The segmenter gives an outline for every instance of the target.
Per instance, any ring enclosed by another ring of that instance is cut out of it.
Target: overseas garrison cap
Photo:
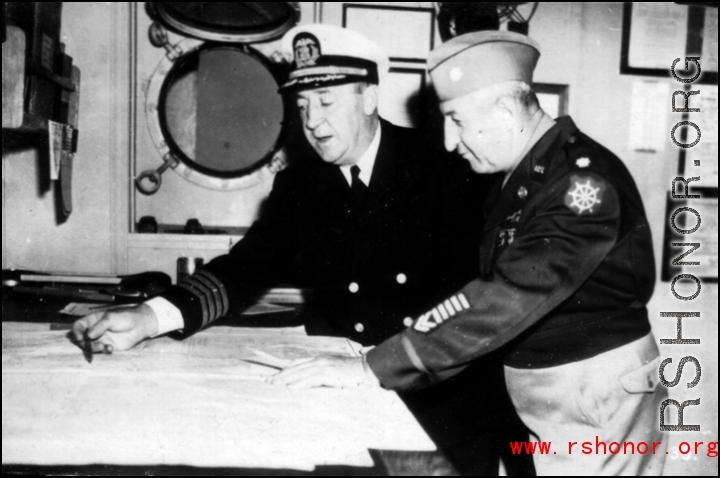
[[[379,85],[379,79],[389,71],[389,59],[380,47],[359,33],[340,27],[323,24],[312,24],[295,27],[284,35],[281,48],[284,56],[292,65],[289,81],[282,86],[280,90],[311,88],[357,82],[366,82]]]
[[[428,68],[440,102],[448,101],[492,85],[508,81],[521,81],[532,85],[532,75],[540,55],[539,45],[527,36],[513,32],[503,31],[480,31],[466,34],[453,38],[432,51],[428,59]]]

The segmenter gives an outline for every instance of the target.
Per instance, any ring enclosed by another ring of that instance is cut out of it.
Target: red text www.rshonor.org
[[[570,455],[574,454],[597,455],[641,455],[663,453],[670,454],[661,446],[662,442],[612,442],[606,443],[596,436],[594,441],[577,442],[569,441],[561,452]],[[512,454],[549,455],[557,455],[558,451],[552,450],[552,442],[509,442]],[[677,448],[681,455],[705,455],[710,458],[717,458],[718,454],[717,449],[718,442],[681,442]]]

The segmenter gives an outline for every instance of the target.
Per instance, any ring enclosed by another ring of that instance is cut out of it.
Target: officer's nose
[[[310,102],[307,108],[307,113],[306,127],[311,130],[316,129],[319,125],[323,123],[325,119],[324,115],[324,111],[319,103]]]
[[[454,151],[457,147],[460,141],[458,128],[454,121],[449,117],[445,117],[444,128],[444,141],[445,147],[448,152]]]

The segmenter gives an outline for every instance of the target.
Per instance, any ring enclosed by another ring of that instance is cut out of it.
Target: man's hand
[[[336,388],[349,388],[361,386],[378,386],[379,384],[370,371],[365,369],[361,358],[334,356],[325,356],[312,359],[299,360],[267,380],[271,383],[286,386],[291,389],[303,389],[326,386]]]
[[[143,303],[137,306],[119,308],[108,311],[91,314],[80,319],[74,323],[72,332],[75,339],[81,344],[86,337],[91,340],[93,353],[112,353],[116,351],[127,351],[144,340],[152,337],[158,333],[158,323],[155,314],[151,308]]]

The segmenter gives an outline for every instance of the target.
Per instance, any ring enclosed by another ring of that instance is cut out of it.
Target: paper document
[[[181,342],[165,337],[149,341],[130,351],[109,355],[95,355],[92,364],[86,362],[79,347],[69,341],[67,332],[48,330],[48,325],[2,323],[2,409],[2,464],[69,465],[99,464],[147,466],[168,465],[211,467],[292,469],[310,471],[319,465],[374,466],[368,449],[423,451],[435,451],[435,447],[396,394],[377,388],[342,390],[323,388],[295,392],[262,379],[277,372],[274,368],[250,362],[258,359],[284,365],[295,359],[327,353],[353,355],[345,338],[307,337],[302,328],[280,329],[209,328]]]

